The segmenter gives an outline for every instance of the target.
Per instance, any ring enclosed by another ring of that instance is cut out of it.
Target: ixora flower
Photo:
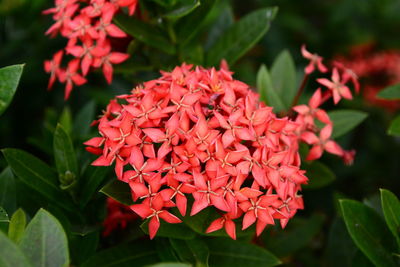
[[[111,101],[101,118],[94,123],[98,125],[100,137],[94,137],[85,143],[89,152],[100,155],[92,164],[96,166],[108,166],[114,163],[117,178],[130,186],[134,203],[130,208],[143,219],[149,219],[149,238],[154,238],[160,226],[160,219],[170,223],[181,223],[180,219],[168,210],[175,206],[184,217],[190,207],[190,217],[209,207],[216,209],[222,215],[208,226],[207,233],[223,228],[234,240],[236,236],[235,224],[242,218],[242,230],[256,223],[256,232],[259,236],[267,225],[273,225],[277,219],[283,228],[299,209],[303,209],[303,201],[300,193],[302,184],[306,184],[308,180],[304,171],[300,169],[299,142],[305,141],[313,146],[311,158],[319,158],[324,150],[343,156],[350,162],[353,154],[347,153],[335,144],[335,150],[330,148],[331,121],[324,111],[318,108],[321,103],[321,93],[319,89],[310,102],[310,106],[297,106],[299,114],[295,120],[286,117],[278,118],[268,106],[258,100],[258,94],[250,90],[248,85],[232,78],[232,74],[223,63],[221,70],[209,69],[184,64],[170,72],[161,72],[162,76],[134,88],[130,94],[122,95]],[[320,138],[316,137],[317,130],[312,116],[328,125],[320,132]],[[194,200],[193,205],[188,208],[188,198],[190,194]]]
[[[55,7],[45,10],[43,14],[51,14],[55,22],[45,33],[53,37],[59,34],[69,40],[64,50],[57,51],[52,59],[45,61],[45,71],[51,75],[48,87],[50,90],[56,79],[66,84],[65,93],[65,99],[68,99],[74,84],[79,86],[87,82],[84,76],[86,76],[90,69],[102,68],[105,77],[107,82],[111,84],[113,72],[112,64],[118,64],[128,59],[128,54],[113,51],[110,42],[111,38],[125,38],[127,35],[112,22],[113,17],[122,7],[127,7],[131,16],[134,13],[137,5],[137,0],[55,0]],[[61,67],[61,63],[63,56],[68,55],[74,57],[68,64],[67,70]],[[70,78],[66,78],[66,73],[68,73]],[[79,77],[79,81],[75,78],[71,77]]]

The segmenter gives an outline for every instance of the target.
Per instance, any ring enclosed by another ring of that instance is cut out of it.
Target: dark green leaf
[[[269,232],[265,232],[262,237],[266,242],[266,248],[270,250],[275,256],[282,257],[290,255],[309,244],[316,235],[321,231],[323,224],[324,220],[324,216],[315,214],[308,218],[295,218],[289,222],[288,226],[283,230],[278,227],[274,228]],[[276,229],[276,233],[272,231]]]
[[[175,251],[171,245],[169,239],[167,238],[162,238],[158,237],[152,242],[155,242],[156,251],[162,262],[175,262],[179,261],[179,259]]]
[[[213,45],[220,35],[230,27],[234,22],[234,16],[233,14],[231,5],[227,4],[224,4],[224,5],[216,20],[208,31],[207,39],[205,45],[205,49],[207,50]]]
[[[381,202],[384,215],[388,227],[396,239],[398,243],[399,247],[400,245],[400,202],[398,198],[393,193],[388,190],[384,189],[381,189]]]
[[[130,187],[128,184],[118,180],[113,180],[103,187],[100,191],[101,192],[119,202],[126,205],[132,205],[133,203],[131,191]]]
[[[165,17],[169,19],[177,19],[187,15],[192,12],[198,7],[200,6],[200,0],[181,0],[180,3],[181,1],[180,5],[173,10],[172,10],[162,16]]]
[[[277,8],[263,8],[249,14],[234,24],[223,33],[209,50],[206,59],[207,65],[214,66],[218,65],[222,59],[226,59],[229,64],[232,64],[249,50],[262,38],[269,28],[271,20],[274,18],[277,12]]]
[[[85,172],[81,181],[83,181],[83,185],[81,187],[80,196],[81,194],[80,202],[80,206],[82,207],[86,206],[86,205],[93,196],[93,194],[99,190],[99,188],[103,183],[108,174],[110,169],[108,167],[92,166],[88,166]]]
[[[386,226],[380,217],[370,208],[357,201],[351,200],[340,200],[340,204],[344,220],[348,231],[349,231],[350,235],[357,246],[376,266],[395,266],[393,259],[391,255],[391,250],[393,247],[392,237]]]
[[[219,237],[221,238],[212,238],[205,240],[209,248],[210,254],[209,264],[211,267],[215,266],[221,267],[244,266],[249,267],[272,266],[280,265],[281,261],[268,251],[262,248],[252,244],[244,243],[227,238]]]
[[[22,64],[20,65],[15,65],[4,67],[0,69],[0,115],[4,112],[9,105],[16,91],[20,78],[21,77],[24,65]]]
[[[75,118],[73,127],[74,131],[73,130],[74,135],[75,135],[81,138],[85,138],[88,134],[90,130],[90,125],[93,120],[94,120],[95,112],[95,101],[91,101],[82,107],[82,108],[78,113]]]
[[[124,244],[119,245],[112,248],[101,251],[97,253],[91,257],[81,266],[84,267],[130,267],[134,266],[136,267],[145,266],[151,264],[156,263],[160,261],[154,248],[151,242],[147,240],[142,240],[139,242],[135,241],[130,243]]]
[[[294,63],[292,58],[290,54],[286,49],[277,56],[272,65],[271,70],[271,75],[272,88],[277,96],[281,99],[285,109],[288,110],[290,109],[293,101],[297,93],[296,78],[296,71]]]
[[[9,238],[13,241],[18,244],[22,237],[24,233],[26,225],[26,216],[24,211],[20,208],[12,215],[12,216],[10,221],[8,233]]]
[[[79,265],[86,261],[86,260],[94,254],[98,246],[99,242],[100,235],[99,231],[95,231],[83,236],[81,235],[72,235],[69,239],[71,243],[70,248],[71,254],[71,258]]]
[[[391,100],[400,100],[400,84],[397,84],[387,87],[379,92],[377,95],[380,98]]]
[[[137,19],[125,15],[119,14],[114,19],[115,23],[125,32],[137,39],[148,45],[158,49],[166,53],[171,54],[175,54],[175,48],[158,28]]]
[[[59,122],[63,127],[65,131],[68,135],[71,135],[72,133],[72,129],[73,125],[72,120],[72,115],[70,110],[68,106],[66,106],[63,110],[62,114],[60,116]]]
[[[4,231],[2,232],[7,233],[10,220],[9,219],[7,212],[1,207],[0,208],[0,231]]]
[[[66,132],[61,124],[58,124],[54,133],[53,145],[55,161],[58,172],[60,176],[66,175],[68,172],[72,173],[72,176],[78,176],[78,166],[76,157],[75,153],[70,136]]]
[[[265,65],[262,65],[259,70],[257,74],[257,88],[260,95],[260,98],[265,104],[274,108],[273,111],[276,113],[281,112],[279,111],[285,110],[285,106],[281,98],[274,89],[272,84],[270,75]]]
[[[0,231],[0,266],[5,267],[27,267],[32,266],[28,261],[24,254],[21,251],[10,239],[8,239],[6,235]]]
[[[12,172],[10,167],[5,168],[0,174],[0,206],[4,208],[10,214],[14,212],[16,208],[16,190],[15,179]]]
[[[398,115],[391,123],[389,128],[388,130],[388,134],[394,136],[400,137],[400,115]]]
[[[31,188],[35,190],[52,202],[70,211],[74,211],[75,209],[69,197],[59,188],[58,183],[57,175],[49,166],[39,159],[24,151],[10,148],[2,150],[4,156],[14,172],[20,179],[23,182]]]
[[[161,220],[160,223],[160,227],[157,233],[157,236],[162,237],[168,237],[180,239],[192,239],[195,237],[195,233],[189,228],[182,223],[177,224],[173,224],[165,222],[166,221]],[[140,226],[144,233],[149,234],[148,229],[148,220],[147,220],[140,225],[142,226]]]
[[[183,45],[193,39],[199,32],[202,27],[203,27],[208,15],[213,7],[219,0],[202,0],[200,6],[193,11],[190,15],[183,18],[178,21],[177,26],[176,34],[180,44]]]
[[[180,240],[172,238],[170,240],[171,244],[174,249],[179,257],[181,261],[191,263],[195,266],[208,266],[209,250],[206,244],[202,239],[198,238],[193,239],[189,240]]]
[[[192,267],[192,265],[184,263],[176,262],[162,262],[164,263],[160,263],[149,265],[145,266],[147,267]]]
[[[54,216],[43,209],[40,209],[28,225],[22,238],[19,245],[21,249],[34,266],[42,267],[46,266],[50,267],[57,266],[69,266],[69,255],[67,239],[66,235],[61,225]]]
[[[341,136],[345,134],[354,128],[367,118],[367,113],[359,111],[353,110],[336,110],[328,113],[329,116],[333,122],[333,127],[332,138],[336,138]]]
[[[305,162],[302,166],[303,169],[306,170],[306,174],[309,179],[308,184],[303,187],[305,189],[318,189],[322,187],[326,186],[332,183],[336,178],[334,173],[324,164],[318,161],[314,161],[310,163]]]

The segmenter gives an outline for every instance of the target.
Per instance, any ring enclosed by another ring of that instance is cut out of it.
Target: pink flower
[[[332,74],[332,79],[331,81],[325,78],[320,78],[316,80],[321,84],[325,86],[332,91],[334,103],[336,104],[340,101],[341,97],[342,97],[346,99],[352,99],[352,95],[349,88],[345,85],[345,82],[341,81],[337,68],[334,68]]]
[[[310,62],[305,69],[305,73],[308,74],[312,73],[315,69],[316,66],[320,72],[324,73],[328,71],[328,70],[322,62],[323,58],[320,56],[316,54],[313,54],[306,50],[306,49],[305,45],[302,45],[301,50],[303,57],[309,60],[310,60]]]

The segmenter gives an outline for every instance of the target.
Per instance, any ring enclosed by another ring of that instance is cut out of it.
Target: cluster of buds
[[[128,36],[122,30],[112,23],[113,16],[123,7],[128,7],[130,16],[134,13],[137,5],[137,0],[55,0],[55,7],[45,10],[43,14],[51,14],[55,22],[45,33],[53,37],[59,34],[69,40],[65,48],[55,53],[52,59],[45,61],[44,66],[46,72],[51,74],[48,85],[49,90],[57,79],[66,85],[65,90],[65,99],[68,99],[74,85],[80,86],[87,82],[85,78],[91,68],[101,68],[108,83],[111,83],[113,72],[112,64],[118,64],[126,60],[129,56],[128,54],[112,51],[111,38],[123,38]],[[67,54],[73,57],[68,63],[66,68],[62,68],[61,65],[64,54]]]

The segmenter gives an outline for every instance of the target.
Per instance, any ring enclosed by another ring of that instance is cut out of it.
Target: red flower
[[[332,74],[332,81],[328,80],[329,79],[321,78],[317,79],[317,81],[321,84],[325,86],[332,91],[334,103],[336,104],[340,101],[341,97],[348,99],[352,99],[352,95],[349,88],[345,85],[345,81],[341,81],[337,68],[334,68]]]
[[[306,49],[305,45],[302,45],[301,50],[303,57],[309,60],[310,60],[310,62],[305,69],[305,73],[308,74],[314,72],[316,66],[320,72],[324,73],[328,71],[328,70],[324,64],[322,62],[323,58],[320,56],[316,54],[313,54],[306,50]]]

